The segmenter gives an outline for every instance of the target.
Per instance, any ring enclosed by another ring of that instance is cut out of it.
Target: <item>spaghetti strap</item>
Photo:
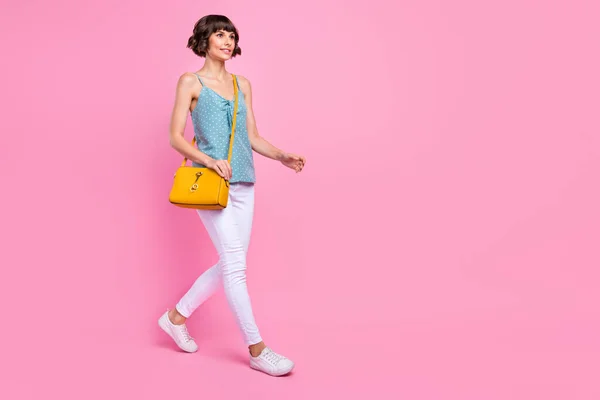
[[[202,85],[203,87],[204,85],[204,84],[202,80],[198,74],[196,73],[193,74],[196,75],[198,79]]]

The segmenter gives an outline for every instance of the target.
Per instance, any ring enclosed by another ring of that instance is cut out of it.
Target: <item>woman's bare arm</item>
[[[279,161],[287,167],[293,169],[297,172],[302,171],[306,161],[305,157],[292,153],[286,152],[276,147],[270,143],[264,138],[258,132],[252,106],[252,93],[250,81],[243,77],[239,77],[240,86],[245,97],[247,108],[247,127],[249,139],[253,150],[262,155],[271,159]]]
[[[196,83],[197,79],[193,74],[185,73],[179,78],[176,89],[176,94],[170,122],[169,137],[170,145],[183,156],[195,162],[206,165],[210,157],[200,151],[184,138],[184,132],[191,103],[194,97],[194,90],[198,90]]]
[[[253,150],[265,157],[280,161],[284,156],[285,152],[271,144],[263,137],[259,133],[256,124],[255,118],[252,107],[252,93],[250,81],[242,76],[238,76],[241,88],[244,94],[247,110],[247,127],[249,139]]]

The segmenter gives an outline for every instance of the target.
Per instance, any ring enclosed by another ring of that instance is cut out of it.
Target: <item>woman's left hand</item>
[[[301,172],[305,164],[306,159],[302,156],[291,153],[285,153],[282,157],[280,161],[282,164],[289,168],[294,169],[297,173]]]

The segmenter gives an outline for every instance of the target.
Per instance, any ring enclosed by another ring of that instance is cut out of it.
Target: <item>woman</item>
[[[221,210],[197,210],[200,217],[219,255],[219,262],[200,276],[173,309],[168,310],[159,318],[159,325],[184,352],[196,352],[198,347],[185,326],[186,319],[223,284],[227,300],[249,350],[249,361],[252,368],[274,376],[286,375],[294,368],[294,362],[271,350],[263,341],[254,318],[246,283],[246,260],[253,217],[255,172],[253,158],[253,150],[263,156],[280,162],[298,173],[305,165],[305,157],[279,150],[258,134],[253,112],[251,85],[248,79],[236,75],[238,90],[238,108],[231,164],[227,160],[229,141],[234,104],[234,77],[225,68],[226,61],[241,54],[238,31],[227,17],[219,15],[209,15],[200,19],[196,24],[187,46],[197,55],[205,59],[204,65],[195,73],[185,73],[180,77],[177,85],[175,102],[171,117],[170,134],[170,145],[182,155],[193,161],[193,165],[212,169],[230,182],[228,207]],[[188,111],[192,118],[197,147],[191,145],[183,136]]]

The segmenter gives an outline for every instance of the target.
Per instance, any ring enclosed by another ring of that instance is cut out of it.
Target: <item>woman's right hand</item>
[[[230,180],[232,175],[232,170],[230,165],[227,160],[217,160],[211,159],[206,166],[211,169],[218,173],[221,177],[227,180]]]

